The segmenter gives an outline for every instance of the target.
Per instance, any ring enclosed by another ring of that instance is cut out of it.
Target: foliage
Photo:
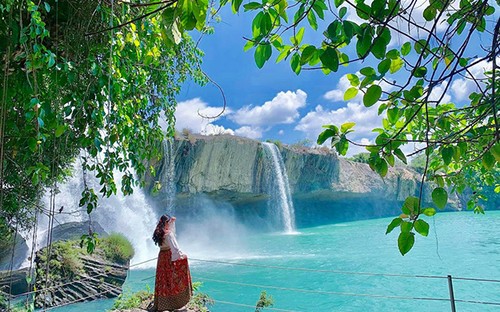
[[[434,183],[433,201],[436,208],[443,208],[447,203],[448,191],[462,193],[468,188],[474,190],[467,206],[477,212],[483,212],[478,201],[487,195],[480,193],[482,186],[492,186],[500,193],[500,138],[498,109],[500,88],[498,61],[500,34],[500,19],[491,18],[496,10],[493,1],[439,0],[422,3],[416,0],[402,1],[396,0],[352,1],[348,0],[272,1],[252,2],[242,5],[242,1],[231,0],[234,13],[241,10],[253,12],[252,34],[245,46],[245,50],[254,49],[255,64],[260,68],[277,52],[276,62],[288,60],[293,71],[298,75],[303,70],[321,70],[327,75],[338,71],[341,65],[360,64],[366,60],[376,63],[375,67],[367,66],[347,75],[350,85],[343,96],[346,101],[360,94],[365,107],[376,106],[383,119],[381,127],[374,129],[377,134],[374,144],[365,145],[352,141],[349,137],[355,126],[352,121],[339,125],[326,125],[316,141],[320,145],[328,141],[340,155],[346,155],[350,144],[365,146],[369,153],[368,164],[383,178],[397,158],[406,164],[408,156],[423,154],[425,159],[418,197],[408,197],[401,209],[403,214],[388,227],[400,227],[398,245],[403,256],[413,247],[416,232],[426,237],[429,225],[419,217],[435,209],[422,207],[423,183]],[[458,105],[444,102],[445,93],[460,74],[476,82],[479,92],[470,94],[468,103]],[[321,44],[307,43],[305,33],[320,30],[323,36]],[[491,69],[484,69],[484,78],[473,76],[471,67],[491,61]],[[409,143],[416,144],[417,150],[408,154],[403,153],[403,146]],[[483,43],[481,50],[472,44],[480,35]],[[394,48],[390,42],[402,42]],[[290,34],[289,41],[285,40],[285,34]],[[417,10],[421,4],[425,6],[423,10]]]
[[[200,292],[199,289],[201,288],[202,284],[201,282],[194,282],[192,286],[193,286],[194,293],[190,301],[187,306],[190,309],[192,309],[196,311],[205,312],[210,312],[209,307],[214,304],[214,300],[210,298],[207,294]]]
[[[355,162],[364,163],[368,163],[369,161],[370,154],[368,153],[359,153],[357,154],[352,156],[352,157],[348,159]]]
[[[75,241],[59,241],[54,243],[53,242],[50,252],[50,259],[48,259],[49,253],[49,248],[45,248],[40,251],[37,256],[37,264],[36,275],[42,277],[46,277],[46,272],[47,262],[49,262],[50,268],[50,276],[52,280],[67,279],[71,279],[83,272],[83,264],[79,257],[82,255],[81,249],[77,248],[77,245]],[[43,283],[44,278],[37,280],[37,284]]]
[[[132,294],[128,293],[124,293],[120,294],[114,302],[112,309],[115,310],[123,310],[128,309],[139,308],[143,302],[152,300],[153,294],[148,290],[142,290]]]
[[[116,170],[121,172],[121,192],[131,194],[133,185],[141,185],[146,171],[145,160],[159,154],[160,141],[166,137],[160,125],[161,118],[167,121],[167,136],[172,136],[174,131],[175,97],[184,81],[190,77],[201,84],[205,80],[199,66],[201,53],[185,31],[196,28],[200,30],[204,23],[192,23],[192,17],[181,13],[176,7],[190,6],[189,1],[177,1],[141,6],[127,2],[70,0],[64,1],[45,0],[41,1],[7,0],[0,3],[0,53],[2,61],[0,126],[6,131],[0,131],[0,203],[1,209],[0,224],[27,230],[32,224],[35,210],[43,212],[54,207],[40,207],[38,202],[45,187],[56,188],[56,184],[62,181],[75,157],[81,157],[84,170],[83,179],[85,183],[87,172],[93,171],[100,180],[101,187],[96,191],[86,184],[80,205],[90,213],[97,208],[98,195],[108,197],[116,193],[118,187],[113,174]],[[206,16],[206,7],[193,13],[198,19]],[[207,1],[198,1],[196,5],[207,6]]]
[[[108,260],[121,264],[126,264],[133,257],[135,253],[134,249],[132,245],[124,235],[117,233],[113,233],[108,236],[104,238],[102,238],[99,247],[103,250],[105,255]]]
[[[263,311],[266,307],[272,307],[274,303],[274,299],[270,295],[268,296],[266,292],[267,291],[261,291],[261,293],[259,299],[256,304],[256,307],[255,312],[259,312]]]
[[[90,234],[85,234],[81,236],[80,243],[80,248],[84,248],[84,245],[88,254],[92,254],[99,243],[100,241],[97,233],[88,233]]]

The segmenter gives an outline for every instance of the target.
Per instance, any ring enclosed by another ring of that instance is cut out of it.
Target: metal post
[[[450,275],[447,276],[449,289],[450,296],[451,310],[452,312],[456,312],[455,301],[453,289],[452,280],[452,276]]]

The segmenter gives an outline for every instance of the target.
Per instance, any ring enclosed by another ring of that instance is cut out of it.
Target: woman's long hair
[[[165,214],[166,215],[162,215],[157,225],[152,238],[156,245],[161,246],[163,242],[165,233],[166,233],[165,229],[165,225],[169,222],[171,218],[169,215]]]

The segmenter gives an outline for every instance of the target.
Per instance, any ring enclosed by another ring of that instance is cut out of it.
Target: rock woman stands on
[[[168,311],[183,308],[189,301],[192,294],[192,285],[187,256],[180,251],[175,235],[175,218],[168,215],[162,215],[153,234],[153,239],[156,245],[160,246],[160,250],[157,262],[155,288],[154,305],[155,311]]]

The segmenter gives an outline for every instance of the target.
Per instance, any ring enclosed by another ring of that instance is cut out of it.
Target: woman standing
[[[157,262],[155,288],[154,307],[156,311],[169,311],[182,308],[189,302],[192,294],[192,289],[191,278],[188,263],[187,256],[182,253],[178,246],[175,235],[175,218],[168,215],[162,215],[153,234],[153,239],[156,245],[160,246],[160,250]]]

